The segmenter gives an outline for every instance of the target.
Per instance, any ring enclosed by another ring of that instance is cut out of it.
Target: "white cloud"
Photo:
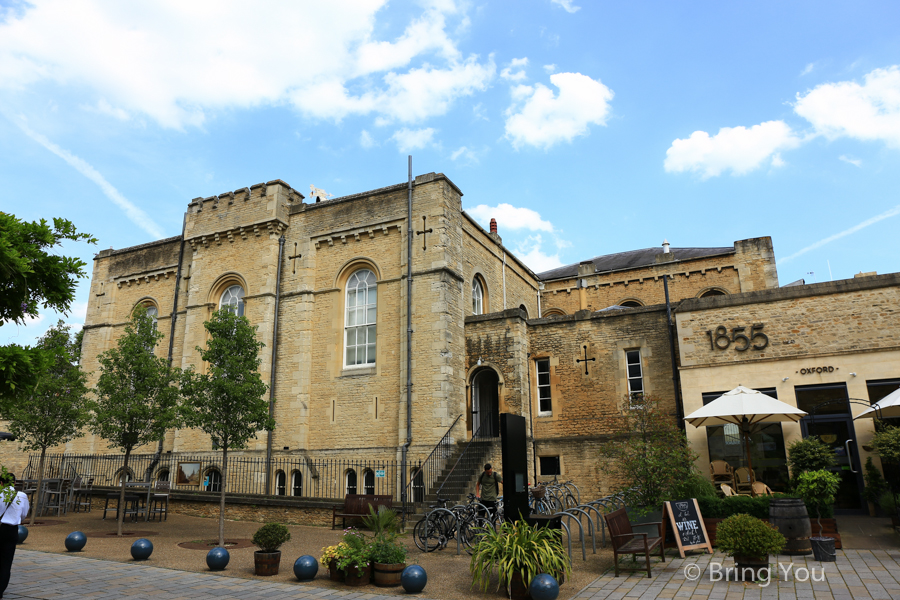
[[[809,63],[800,74],[801,76],[805,76],[813,71],[815,66],[814,63]]]
[[[839,160],[855,166],[857,167],[861,167],[862,163],[861,159],[857,159],[844,155],[839,156]]]
[[[395,132],[391,138],[397,143],[400,152],[404,153],[424,148],[432,143],[435,132],[434,128],[425,128],[413,130],[404,128]]]
[[[546,271],[563,265],[558,253],[559,245],[555,254],[549,254],[543,250],[543,244],[542,235],[538,235],[530,236],[516,246],[516,256],[534,272],[538,273]]]
[[[360,137],[360,145],[364,148],[371,148],[376,144],[375,141],[367,130],[362,130]]]
[[[560,6],[570,13],[574,13],[578,11],[581,7],[572,5],[573,0],[551,0],[552,3]]]
[[[821,84],[805,95],[798,94],[794,112],[810,122],[818,133],[830,138],[848,137],[866,141],[882,141],[891,146],[900,147],[900,67],[895,65],[885,69],[876,69],[865,75],[863,85],[850,81]]]
[[[148,115],[163,127],[201,126],[209,114],[220,110],[290,103],[305,115],[337,120],[349,115],[374,115],[390,121],[412,122],[444,113],[457,98],[485,89],[496,73],[492,58],[481,62],[477,56],[463,57],[451,35],[461,33],[447,22],[452,16],[464,30],[465,14],[452,2],[433,2],[407,23],[402,34],[390,41],[376,38],[376,18],[388,0],[335,0],[323,3],[284,3],[273,0],[260,0],[252,4],[230,5],[209,0],[177,1],[124,5],[113,0],[35,0],[16,13],[8,12],[0,27],[0,87],[15,91],[50,82],[67,91],[88,91],[88,105],[119,118],[139,113]],[[270,34],[276,21],[279,34]]]
[[[451,154],[451,160],[456,161],[460,161],[464,164],[471,165],[479,163],[479,160],[475,152],[465,146],[462,146]]]
[[[818,241],[810,245],[787,257],[778,260],[778,264],[784,264],[808,252],[816,249],[831,242],[852,234],[881,221],[888,218],[900,215],[900,205],[898,205],[880,214],[843,231]]]
[[[523,207],[516,207],[506,203],[501,203],[494,207],[482,204],[465,210],[469,215],[487,229],[491,218],[497,218],[498,226],[504,229],[515,230],[543,231],[551,233],[555,231],[552,223],[543,219],[537,211]]]
[[[547,149],[560,142],[571,142],[575,137],[587,135],[591,124],[605,125],[610,109],[610,103],[615,93],[599,81],[578,73],[558,73],[550,76],[551,83],[559,89],[558,96],[549,88],[539,83],[532,87],[521,85],[512,90],[513,104],[507,111],[506,136],[516,148],[526,145]]]
[[[164,232],[149,216],[149,215],[126,198],[92,166],[82,159],[55,144],[42,135],[33,131],[20,119],[13,119],[17,126],[30,138],[63,160],[77,171],[97,185],[103,193],[108,198],[123,211],[128,219],[151,236],[159,239],[164,237]]]
[[[524,57],[520,59],[513,59],[508,66],[501,70],[500,76],[504,79],[515,82],[518,82],[527,79],[527,75],[524,69],[528,64],[528,57]],[[515,72],[512,71],[516,68]]]
[[[688,171],[699,172],[705,178],[717,176],[729,169],[734,175],[742,175],[760,167],[768,159],[775,168],[784,164],[778,151],[797,147],[801,141],[784,121],[769,121],[747,128],[742,126],[721,128],[717,134],[712,136],[703,131],[696,131],[688,139],[676,139],[668,150],[664,165],[666,172],[681,172]]]
[[[544,71],[548,74],[552,74],[556,72],[557,68],[557,64],[549,64],[543,66]]]

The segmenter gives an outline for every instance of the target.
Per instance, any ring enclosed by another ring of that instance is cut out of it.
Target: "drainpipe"
[[[278,262],[277,268],[275,301],[273,325],[273,331],[270,374],[269,401],[269,415],[270,419],[274,418],[274,407],[275,399],[274,395],[276,379],[276,360],[278,340],[278,331],[280,300],[280,292],[282,271],[283,251],[285,240],[285,236],[281,235],[279,239]],[[269,430],[267,437],[266,470],[266,481],[265,483],[266,495],[271,495],[271,472],[273,431]]]
[[[537,295],[537,299],[538,313],[537,318],[542,318],[541,294],[544,288],[544,283],[540,282],[538,285]]]
[[[407,469],[407,453],[412,441],[412,381],[411,377],[412,323],[411,314],[412,304],[411,300],[412,294],[412,255],[413,237],[412,214],[412,193],[413,189],[412,168],[412,156],[408,155],[408,214],[407,225],[408,233],[407,256],[407,298],[406,307],[407,329],[406,360],[407,381],[406,386],[406,414],[407,412],[406,440],[401,449],[401,500],[403,504],[403,521],[405,525],[407,511],[407,487],[406,483]]]
[[[680,392],[680,380],[675,351],[675,343],[674,324],[672,318],[671,306],[667,282],[669,276],[666,274],[663,279],[667,316],[667,326],[670,350],[673,387],[675,396],[676,412],[679,426],[683,431],[685,428],[684,417],[681,397]]]
[[[504,250],[503,255],[503,271],[502,275],[503,295],[503,309],[506,310],[507,308],[506,280],[506,255]]]

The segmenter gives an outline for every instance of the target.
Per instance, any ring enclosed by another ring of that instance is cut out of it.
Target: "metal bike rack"
[[[584,514],[587,518],[588,524],[588,532],[591,537],[592,541],[592,550],[593,554],[596,554],[596,542],[594,533],[595,531],[594,526],[589,513],[578,507],[574,507],[567,510],[566,513],[576,512]],[[580,523],[580,516],[579,521]]]
[[[594,532],[600,530],[602,539],[601,544],[601,548],[605,548],[605,528],[602,523],[602,517],[598,509],[594,506],[590,504],[586,504],[575,507],[585,511],[593,511],[596,515],[594,528]],[[596,554],[596,548],[595,551]]]
[[[580,534],[580,538],[582,549],[583,560],[586,561],[586,552],[584,538],[584,529],[579,517],[576,516],[567,512],[559,512],[552,516],[557,517],[569,517],[570,519],[574,519],[579,526]],[[570,559],[571,557],[571,537],[570,530],[567,526],[567,533],[569,533],[570,547]],[[563,524],[562,520],[559,521]]]

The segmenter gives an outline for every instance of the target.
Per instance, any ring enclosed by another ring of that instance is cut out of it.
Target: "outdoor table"
[[[128,488],[146,488],[147,492],[145,501],[143,503],[143,507],[140,511],[144,513],[144,520],[149,521],[149,508],[152,492],[152,482],[144,482],[126,482],[126,494]]]
[[[137,505],[140,501],[140,497],[136,494],[130,494],[126,491],[124,498],[124,507],[119,506],[120,491],[110,492],[106,494],[106,501],[103,512],[102,520],[105,520],[107,512],[115,510],[117,521],[120,508],[124,509],[124,515],[127,516],[130,511],[134,515],[137,515]],[[108,507],[110,500],[116,500],[117,504],[114,510]],[[130,502],[134,510],[129,511],[128,508]]]

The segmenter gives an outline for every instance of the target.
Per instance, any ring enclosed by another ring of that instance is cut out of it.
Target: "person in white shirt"
[[[14,488],[16,477],[12,474],[7,474],[2,483],[3,487],[0,491],[0,539],[0,598],[2,598],[9,582],[12,564],[18,539],[18,527],[29,510],[29,504],[27,496],[22,491],[16,492]],[[7,496],[11,498],[9,502],[4,501]]]

